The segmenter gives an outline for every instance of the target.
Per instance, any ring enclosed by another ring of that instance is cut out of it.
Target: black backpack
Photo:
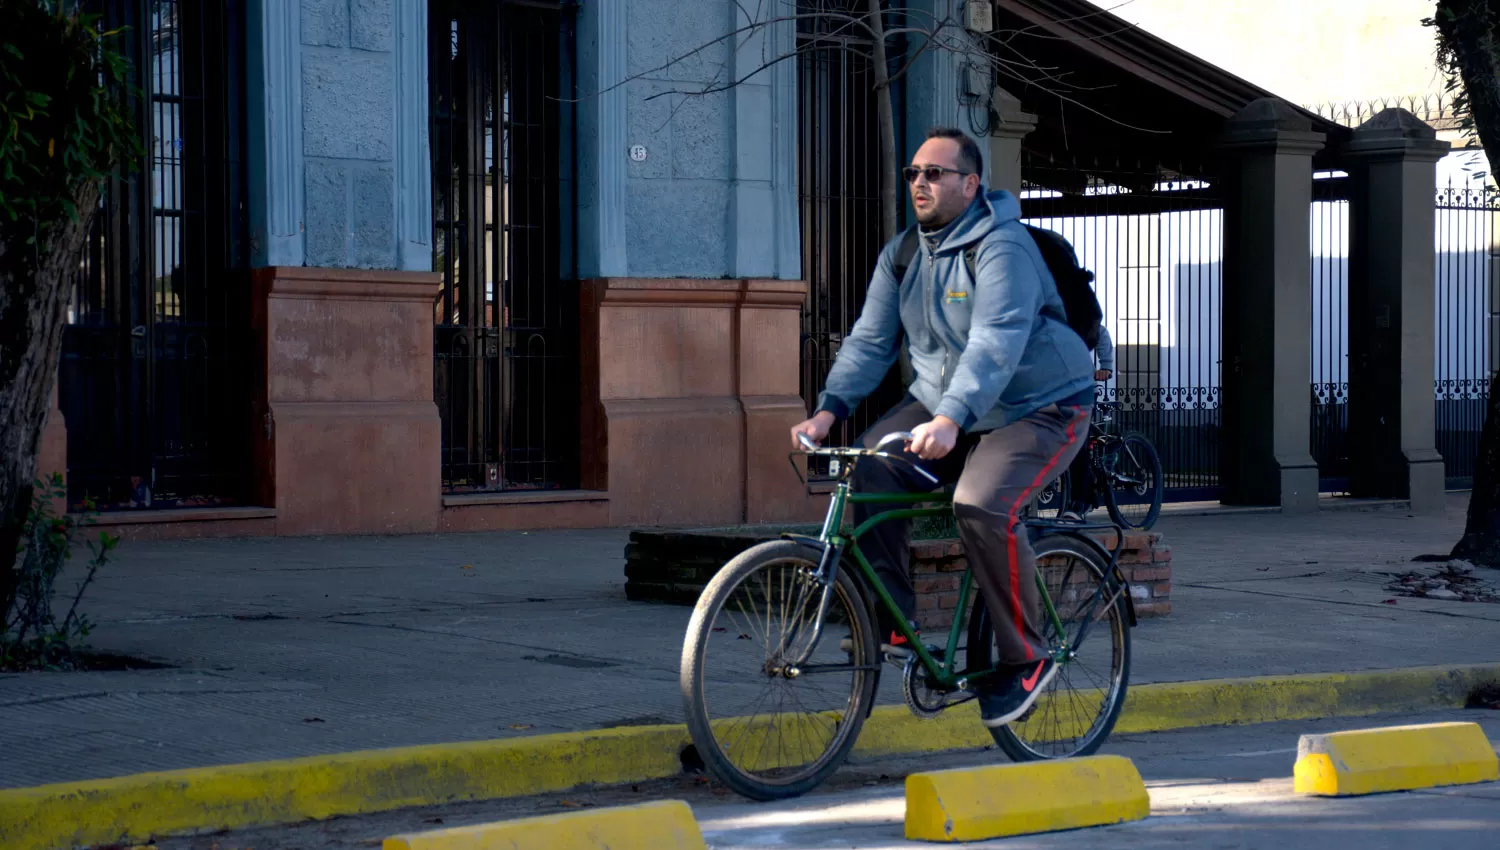
[[[1094,274],[1078,265],[1074,249],[1064,237],[1053,231],[1023,224],[1031,235],[1055,281],[1066,315],[1066,322],[1084,341],[1091,351],[1097,347],[1102,321],[1102,311],[1092,285]],[[897,282],[902,282],[917,250],[918,231],[914,225],[905,231],[894,259],[894,269]],[[972,280],[976,280],[976,247],[972,245],[965,250],[965,262]]]

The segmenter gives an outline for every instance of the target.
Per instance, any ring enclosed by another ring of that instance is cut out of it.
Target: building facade
[[[865,0],[799,0],[794,14],[723,0],[91,0],[111,24],[127,24],[147,156],[112,180],[79,276],[40,472],[65,471],[73,505],[90,500],[133,536],[382,533],[606,525],[714,525],[810,519],[821,507],[788,462],[786,429],[803,417],[858,310],[879,248],[881,173],[871,31],[855,24]],[[1282,353],[1220,373],[1226,350],[1273,336],[1312,348],[1308,245],[1244,221],[1295,220],[1299,194],[1262,193],[1245,174],[1262,143],[1294,151],[1269,161],[1292,184],[1345,166],[1353,132],[1128,25],[1082,0],[910,0],[889,21],[918,30],[888,41],[896,157],[908,157],[935,123],[965,128],[989,148],[987,183],[1021,192],[1030,220],[1063,230],[1096,272],[1122,358],[1113,391],[1163,449],[1170,493],[1305,507],[1311,455],[1308,357],[1289,370]],[[850,439],[901,389],[891,380],[838,436]],[[1394,459],[1370,490],[1405,489],[1406,461]],[[1244,314],[1225,305],[1269,292],[1277,309]],[[1246,261],[1270,251],[1282,258],[1273,269]],[[1008,49],[1048,61],[1005,62]]]
[[[873,121],[869,95],[849,91],[861,70],[835,47],[798,57],[799,25],[791,17],[723,38],[747,23],[731,0],[493,0],[97,0],[108,23],[124,25],[141,90],[137,113],[149,154],[112,183],[80,276],[41,471],[66,471],[74,507],[92,499],[108,522],[139,526],[137,534],[405,532],[561,525],[748,522],[805,517],[812,503],[787,464],[784,431],[805,414],[799,384],[800,312],[806,298],[799,167],[836,203],[852,188],[829,180],[874,178],[871,159],[849,162],[850,115]],[[907,110],[914,127],[958,110],[944,56],[916,65],[903,88],[932,106]],[[861,233],[855,273],[867,274],[879,241]],[[743,76],[745,82],[707,95],[695,92]],[[790,58],[751,76],[771,53]]]

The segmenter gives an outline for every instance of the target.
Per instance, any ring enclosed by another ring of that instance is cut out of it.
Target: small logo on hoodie
[[[970,297],[968,291],[956,291],[950,290],[945,293],[944,301],[951,304],[956,303],[961,303],[965,301]]]

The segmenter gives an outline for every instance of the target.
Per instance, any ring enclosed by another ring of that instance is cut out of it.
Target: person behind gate
[[[1000,664],[995,675],[973,683],[986,726],[1005,725],[1024,714],[1057,672],[1040,633],[1035,557],[1019,515],[1037,490],[1059,477],[1080,450],[1094,400],[1093,357],[1084,340],[1068,324],[1061,297],[1035,241],[1020,222],[1020,203],[1014,194],[982,185],[983,158],[975,141],[959,129],[934,127],[903,172],[916,215],[919,248],[907,263],[901,256],[902,234],[882,249],[859,317],[835,359],[813,416],[791,429],[794,448],[801,433],[817,443],[880,384],[906,344],[913,374],[905,397],[861,436],[862,445],[872,448],[883,434],[908,430],[914,437],[900,453],[907,461],[920,462],[945,485],[955,484],[954,509],[962,542],[994,625]],[[910,520],[878,523],[864,545],[874,567],[909,621],[914,617],[915,597],[909,571]],[[867,459],[856,468],[854,487],[863,492],[921,491],[932,487],[906,464]],[[884,650],[904,652],[899,632],[883,620]],[[856,503],[853,518],[859,524],[880,508]]]

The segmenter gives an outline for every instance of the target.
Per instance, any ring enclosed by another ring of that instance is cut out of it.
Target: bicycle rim
[[[1159,517],[1163,496],[1162,470],[1159,458],[1152,444],[1144,436],[1132,433],[1125,436],[1112,453],[1108,470],[1110,515],[1117,524],[1133,529],[1149,530]]]
[[[1128,684],[1130,645],[1124,598],[1118,598],[1108,605],[1102,563],[1097,552],[1081,541],[1061,536],[1045,537],[1034,544],[1038,567],[1063,627],[1062,634],[1043,612],[1040,630],[1058,662],[1058,671],[1025,718],[990,730],[995,741],[1012,759],[1019,761],[1064,758],[1092,754],[1107,740],[1123,705]],[[969,646],[983,646],[986,667],[996,658],[991,620],[981,600],[976,600]],[[1080,646],[1077,640],[1090,613],[1093,617]]]
[[[1042,519],[1057,519],[1068,507],[1068,502],[1071,497],[1070,473],[1066,470],[1061,475],[1039,490],[1033,500],[1032,515]]]
[[[853,745],[873,697],[878,649],[866,608],[852,578],[843,572],[836,581],[821,640],[804,667],[814,670],[820,665],[870,667],[866,670],[806,673],[790,679],[780,671],[808,645],[822,589],[811,577],[816,568],[817,550],[792,541],[775,541],[752,548],[728,563],[703,593],[689,626],[682,665],[682,686],[689,728],[700,757],[713,774],[736,792],[753,799],[770,800],[800,795],[817,786],[840,764]]]

